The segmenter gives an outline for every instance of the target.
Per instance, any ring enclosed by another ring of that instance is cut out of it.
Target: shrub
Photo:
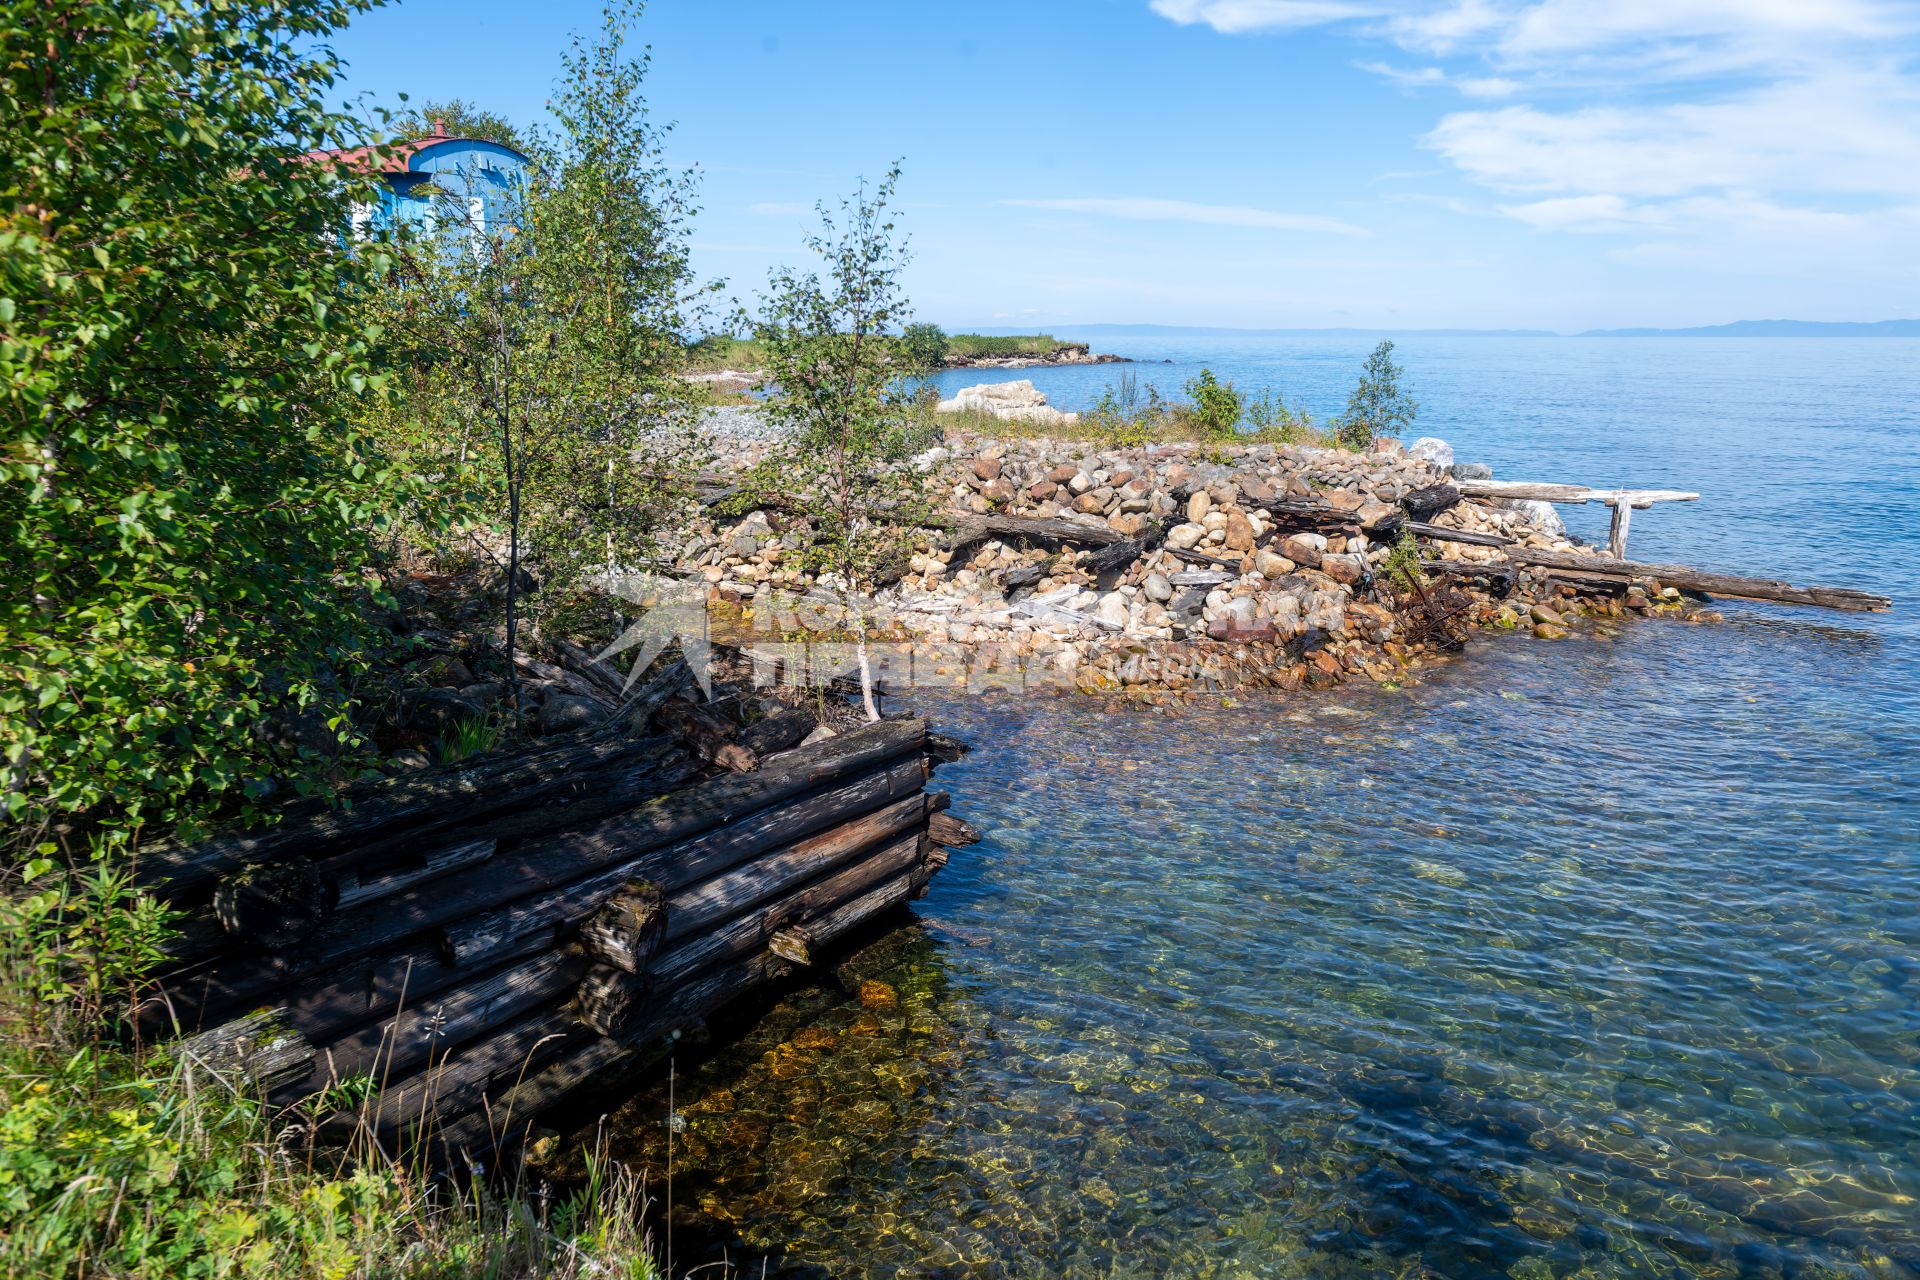
[[[1230,384],[1221,384],[1210,369],[1203,368],[1198,376],[1186,382],[1185,389],[1193,404],[1189,416],[1195,427],[1205,436],[1217,439],[1230,439],[1236,432],[1244,407],[1242,395]]]
[[[1383,340],[1367,359],[1359,382],[1349,399],[1346,411],[1336,424],[1337,438],[1342,446],[1354,451],[1366,450],[1376,438],[1397,435],[1413,422],[1417,411],[1417,403],[1400,388],[1399,381],[1405,371],[1392,361],[1393,342]]]
[[[909,324],[903,333],[902,345],[911,367],[920,372],[934,372],[944,366],[949,346],[948,336],[940,326],[927,322]]]

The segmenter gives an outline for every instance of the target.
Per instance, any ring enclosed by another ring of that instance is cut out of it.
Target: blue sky
[[[915,252],[907,283],[920,315],[952,327],[1103,322],[1265,326],[1577,328],[1715,323],[1745,318],[1864,320],[1920,315],[1920,0],[973,0],[653,0],[637,31],[654,52],[649,98],[657,118],[676,122],[668,153],[702,172],[695,264],[749,300],[775,263],[798,260],[813,205],[904,159],[903,221]],[[364,16],[333,42],[349,65],[349,90],[377,102],[463,97],[522,121],[539,118],[569,33],[598,25],[598,6],[581,0],[406,0]]]

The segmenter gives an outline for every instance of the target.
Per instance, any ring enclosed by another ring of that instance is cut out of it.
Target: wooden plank
[[[872,854],[700,934],[662,950],[649,972],[657,990],[671,990],[706,968],[749,953],[765,945],[774,932],[793,923],[805,923],[835,908],[840,902],[863,893],[878,880],[911,868],[921,859],[918,833],[911,833]]]
[[[1459,480],[1454,482],[1464,496],[1515,500],[1534,500],[1577,505],[1595,502],[1610,505],[1622,503],[1643,509],[1659,502],[1692,502],[1700,499],[1698,492],[1644,489],[1597,489],[1574,485],[1492,480]]]
[[[1414,534],[1436,540],[1445,540],[1467,545],[1498,547],[1514,545],[1516,540],[1505,535],[1447,528],[1418,521],[1408,520],[1404,527]]]
[[[278,825],[258,830],[232,833],[188,846],[160,843],[139,850],[134,871],[141,885],[175,901],[242,865],[354,840],[396,825],[416,824],[456,809],[466,821],[498,808],[524,805],[536,794],[565,785],[579,771],[608,765],[659,748],[644,738],[576,742],[553,748],[350,788],[338,798],[338,808],[322,802],[305,802],[282,811]]]
[[[1879,612],[1891,609],[1890,598],[1850,589],[1795,585],[1783,581],[1736,576],[1693,569],[1685,566],[1641,563],[1613,559],[1609,557],[1552,551],[1514,546],[1507,550],[1508,559],[1518,563],[1624,581],[1655,580],[1667,586],[1721,596],[1861,612]]]
[[[509,946],[526,933],[555,926],[566,927],[591,915],[622,883],[635,878],[652,880],[673,892],[781,845],[843,824],[848,814],[867,813],[910,793],[915,799],[926,778],[923,757],[914,757],[812,795],[797,804],[761,812],[741,822],[716,827],[690,839],[608,866],[595,864],[587,873],[544,887],[545,891],[509,900],[495,910],[446,916],[443,941],[448,957],[458,964],[483,964],[496,949]],[[671,899],[666,917],[671,930],[682,905]]]
[[[492,857],[499,841],[490,837],[448,846],[428,853],[422,864],[410,869],[380,872],[369,866],[350,867],[338,877],[339,889],[336,911],[346,911],[437,878],[459,868],[475,865]]]
[[[730,837],[729,826],[833,779],[869,769],[911,753],[911,766],[922,769],[926,721],[910,719],[867,724],[783,755],[778,763],[751,774],[733,775],[658,799],[650,804],[580,830],[544,837],[493,859],[474,874],[400,893],[363,911],[336,918],[303,944],[274,958],[288,979],[319,972],[365,953],[520,899],[572,883],[614,865],[634,868],[627,873],[671,883],[671,875],[651,875],[634,864],[634,857],[701,833],[724,845]],[[674,862],[682,851],[666,853],[660,861]]]

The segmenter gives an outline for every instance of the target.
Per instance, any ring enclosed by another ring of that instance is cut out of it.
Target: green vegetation
[[[1383,340],[1370,355],[1364,365],[1361,379],[1350,397],[1346,411],[1336,423],[1336,435],[1341,445],[1349,450],[1362,451],[1370,447],[1375,439],[1396,436],[1414,421],[1418,405],[1401,388],[1399,383],[1404,371],[1392,361],[1393,342]]]
[[[1084,349],[1084,345],[1063,342],[1048,334],[1026,335],[1005,335],[955,334],[948,339],[947,355],[951,358],[1022,358],[1045,359],[1067,349]]]
[[[597,44],[575,40],[551,107],[558,129],[533,132],[526,145],[535,161],[512,227],[467,227],[473,253],[447,254],[438,243],[407,247],[408,287],[389,294],[409,344],[399,372],[412,437],[426,441],[420,465],[466,482],[473,499],[461,512],[469,524],[498,534],[474,543],[497,559],[503,585],[506,647],[518,647],[524,603],[537,626],[557,625],[570,609],[589,608],[589,584],[652,553],[654,535],[703,454],[695,430],[695,394],[682,377],[683,298],[692,290],[687,246],[693,194],[690,174],[668,171],[661,159],[662,134],[649,123],[642,94],[645,63],[624,53],[625,15],[614,9]],[[446,199],[440,225],[460,228],[468,214],[463,197]],[[529,595],[523,565],[530,558],[541,565],[539,592]]]
[[[1221,384],[1210,369],[1203,368],[1199,375],[1187,382],[1185,389],[1190,401],[1187,415],[1194,428],[1204,436],[1212,439],[1229,440],[1237,434],[1244,407],[1244,397],[1229,383]]]
[[[764,369],[766,358],[764,347],[755,339],[716,335],[702,338],[687,349],[687,368],[689,372],[717,372],[723,370],[732,370],[738,372],[752,372]]]
[[[646,454],[678,412],[679,316],[665,299],[685,282],[680,189],[650,148],[634,65],[620,57],[620,12],[599,44],[576,48],[556,102],[557,136],[530,141],[543,162],[520,249],[491,244],[456,276],[413,246],[342,243],[360,178],[289,157],[363,142],[352,120],[329,109],[338,73],[327,36],[372,1],[0,0],[0,111],[9,138],[0,160],[0,516],[0,760],[6,818],[0,860],[0,1274],[30,1276],[652,1275],[635,1186],[608,1174],[564,1204],[453,1190],[366,1148],[351,1162],[313,1144],[300,1113],[271,1112],[219,1077],[187,1072],[138,1041],[125,1012],[168,941],[172,914],[133,889],[128,854],[136,840],[225,818],[271,819],[259,800],[273,791],[329,794],[367,764],[359,722],[397,642],[377,624],[404,548],[460,535],[484,547],[537,547],[549,599],[564,602],[569,578],[643,545],[665,476],[606,465]],[[470,725],[449,736],[444,755],[484,749],[494,726]],[[546,379],[564,379],[565,395],[531,394]]]
[[[898,279],[907,257],[895,240],[889,209],[900,174],[896,164],[869,197],[864,188],[842,207],[838,221],[822,212],[822,230],[805,242],[820,264],[816,270],[781,269],[773,274],[756,329],[771,375],[783,393],[768,406],[770,415],[787,428],[786,446],[768,465],[767,480],[797,500],[814,527],[813,566],[833,576],[849,596],[872,585],[877,572],[907,554],[926,505],[916,476],[897,465],[925,445],[924,420],[901,383],[920,370],[899,342],[886,338],[906,324],[909,313]],[[853,618],[865,708],[870,721],[879,719],[866,647],[866,621],[856,606]]]
[[[916,369],[925,372],[936,371],[944,366],[951,344],[950,338],[940,326],[925,322],[916,322],[905,327],[901,340],[907,358]]]
[[[432,134],[437,126],[443,128],[449,136],[486,140],[526,153],[529,144],[519,128],[502,116],[459,98],[440,102],[430,101],[399,116],[391,122],[390,131],[397,140],[408,141]]]

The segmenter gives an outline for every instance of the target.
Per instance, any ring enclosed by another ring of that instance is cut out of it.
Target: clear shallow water
[[[1603,404],[1577,400],[1566,366],[1533,373],[1498,350],[1461,388],[1504,382],[1503,418],[1438,431],[1514,476],[1699,487],[1707,502],[1643,514],[1649,553],[1890,589],[1906,612],[1874,619],[1729,605],[1723,626],[1644,621],[1557,643],[1488,640],[1415,686],[1127,714],[1093,702],[920,693],[924,708],[981,749],[937,778],[988,839],[956,856],[907,924],[850,959],[835,986],[796,992],[733,1029],[739,1039],[677,1076],[676,1201],[797,1267],[834,1275],[1605,1276],[1920,1276],[1920,655],[1916,647],[1913,345],[1800,342],[1764,358],[1673,340],[1635,360],[1599,352],[1620,392]],[[616,1152],[659,1162],[667,1140],[663,1086],[614,1114]],[[1702,389],[1745,410],[1725,419],[1701,413]],[[1795,505],[1804,484],[1828,503]]]

